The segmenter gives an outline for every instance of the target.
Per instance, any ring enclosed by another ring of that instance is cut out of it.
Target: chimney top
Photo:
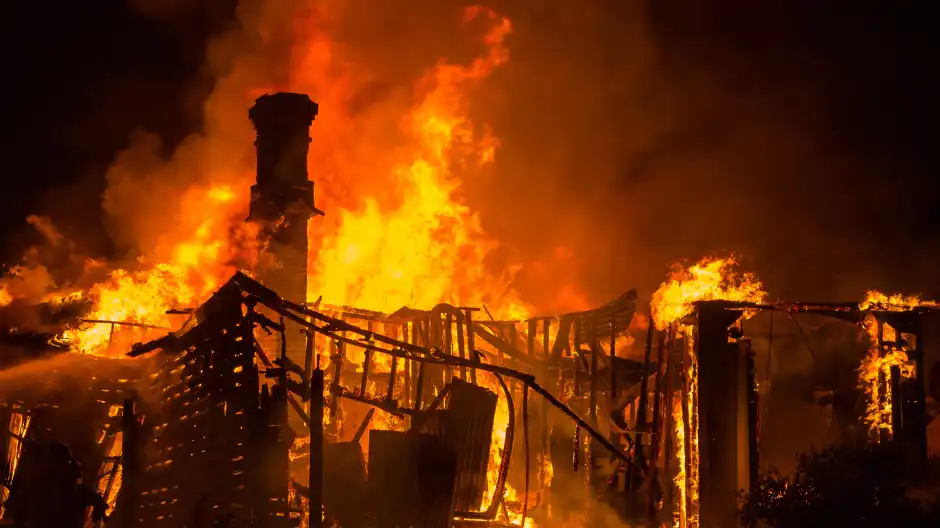
[[[249,118],[258,130],[271,126],[279,128],[285,127],[289,128],[298,127],[308,128],[318,113],[318,105],[310,99],[308,94],[281,92],[273,94],[267,94],[259,97],[249,111]]]

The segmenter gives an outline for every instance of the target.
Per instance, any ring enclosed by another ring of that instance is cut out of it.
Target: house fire
[[[306,162],[310,126],[319,109],[305,94],[280,93],[259,97],[249,114],[257,132],[257,178],[251,192],[250,222],[261,242],[258,273],[236,272],[196,306],[175,306],[168,313],[186,319],[172,329],[118,320],[84,319],[76,332],[95,330],[110,351],[115,326],[123,325],[147,338],[122,351],[132,359],[108,360],[72,355],[93,383],[2,388],[5,463],[2,493],[4,518],[34,526],[67,526],[77,511],[82,522],[98,522],[105,512],[108,526],[173,527],[229,526],[306,527],[597,526],[611,515],[633,524],[721,527],[737,524],[737,492],[756,486],[761,444],[761,384],[771,380],[757,371],[755,340],[765,332],[760,318],[769,318],[769,342],[773,344],[773,314],[826,316],[853,324],[873,341],[858,378],[865,388],[867,441],[903,445],[914,468],[927,457],[922,318],[938,307],[932,302],[873,294],[858,304],[770,303],[755,276],[734,274],[731,260],[712,259],[675,273],[655,294],[648,318],[637,315],[637,292],[631,291],[600,307],[555,316],[495,318],[487,307],[441,302],[428,309],[403,308],[390,313],[308,301],[307,221],[324,213],[315,207]],[[64,468],[80,468],[86,500],[68,499],[80,480]],[[56,478],[65,483],[61,496],[40,497]],[[83,379],[73,364],[70,379]]]

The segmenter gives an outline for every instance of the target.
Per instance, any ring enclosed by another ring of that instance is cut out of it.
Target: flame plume
[[[310,222],[309,294],[330,303],[390,312],[404,306],[427,309],[440,302],[468,305],[489,304],[495,317],[521,317],[530,311],[510,286],[516,265],[491,274],[483,260],[498,244],[484,232],[478,216],[458,197],[462,177],[494,161],[498,141],[489,127],[470,120],[468,91],[510,59],[505,40],[512,30],[510,21],[483,7],[466,8],[461,23],[487,27],[481,38],[485,51],[466,65],[441,60],[414,83],[414,103],[403,107],[398,100],[373,104],[374,109],[358,109],[351,99],[368,84],[369,73],[345,60],[345,49],[332,40],[331,4],[285,13],[285,7],[268,6],[271,16],[258,19],[266,34],[291,28],[296,40],[287,59],[289,73],[285,82],[247,75],[238,68],[257,68],[250,56],[236,62],[236,72],[221,80],[206,105],[206,131],[180,147],[169,162],[155,159],[151,138],[142,140],[142,147],[121,154],[109,173],[104,208],[115,220],[118,235],[132,237],[140,256],[130,266],[113,266],[105,279],[81,288],[47,282],[34,286],[49,293],[47,300],[60,300],[77,292],[92,305],[86,320],[127,322],[156,327],[172,327],[176,322],[165,311],[200,304],[236,270],[253,270],[262,244],[253,225],[245,223],[253,167],[242,159],[220,153],[237,149],[250,153],[251,131],[245,112],[254,96],[273,91],[310,92],[325,111],[312,129],[310,174],[320,183],[322,204],[330,216]],[[131,343],[153,337],[147,328],[88,323],[66,330],[61,337],[78,353],[120,357]],[[0,306],[18,297],[9,279],[0,281]],[[162,184],[185,173],[184,190]]]
[[[442,302],[480,305],[487,301],[486,294],[506,289],[509,276],[492,278],[486,275],[483,259],[496,245],[483,231],[478,216],[456,198],[459,182],[454,171],[467,164],[484,165],[493,161],[495,141],[487,127],[477,131],[467,116],[466,90],[508,60],[508,53],[503,44],[512,27],[508,20],[481,8],[468,8],[463,21],[468,22],[481,17],[489,18],[493,26],[484,38],[489,52],[465,66],[442,63],[433,68],[418,84],[427,94],[400,123],[415,146],[407,157],[389,170],[388,181],[396,191],[394,199],[367,195],[361,208],[344,208],[339,212],[341,219],[335,230],[324,237],[316,254],[310,281],[310,292],[322,295],[326,302],[390,312],[402,306],[429,307]],[[511,295],[494,304],[506,310],[518,309],[518,304]]]
[[[678,267],[671,272],[667,281],[662,284],[652,297],[652,313],[657,329],[664,330],[671,322],[677,322],[691,313],[695,302],[713,300],[721,300],[758,303],[763,302],[766,297],[762,284],[751,272],[739,273],[734,270],[738,263],[732,255],[726,258],[706,258],[687,268]]]

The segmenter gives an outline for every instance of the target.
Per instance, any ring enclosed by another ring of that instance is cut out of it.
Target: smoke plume
[[[856,85],[811,39],[800,36],[806,12],[774,1],[761,10],[734,3],[734,9],[708,7],[692,0],[673,10],[648,1],[550,0],[531,4],[494,0],[486,4],[512,21],[508,62],[470,90],[469,110],[476,126],[488,124],[498,142],[495,164],[486,169],[460,169],[458,196],[479,214],[483,229],[500,244],[486,259],[493,273],[520,265],[512,287],[539,312],[601,303],[633,286],[649,296],[674,261],[725,250],[736,251],[766,284],[772,298],[858,298],[865,288],[931,291],[937,284],[925,271],[931,256],[913,251],[916,200],[900,198],[918,190],[910,176],[919,170],[889,149],[872,150],[870,139],[850,132]],[[337,229],[344,209],[365,209],[369,198],[396,199],[389,168],[407,158],[407,138],[400,121],[422,97],[421,77],[443,59],[462,65],[483,54],[480,24],[460,25],[463,3],[432,0],[410,1],[406,16],[399,1],[297,0],[282,2],[240,0],[234,18],[212,24],[224,28],[209,43],[197,85],[212,79],[212,90],[203,103],[199,129],[178,143],[141,129],[110,166],[102,204],[106,227],[121,257],[165,261],[175,249],[171,242],[198,228],[200,186],[226,184],[236,191],[243,211],[253,174],[252,130],[245,111],[259,94],[285,89],[304,91],[320,104],[321,113],[312,128],[311,177],[317,184],[317,202],[328,214],[311,222],[314,240]],[[197,9],[190,2],[138,0],[134,4],[144,16],[171,26]]]

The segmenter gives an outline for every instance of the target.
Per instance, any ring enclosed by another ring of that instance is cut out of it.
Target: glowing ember
[[[677,268],[652,296],[652,314],[657,328],[663,330],[672,322],[678,321],[692,312],[694,303],[699,301],[718,300],[758,303],[763,302],[766,296],[761,283],[752,273],[739,273],[734,271],[737,262],[733,256],[723,259],[705,258],[696,264],[687,268]]]

